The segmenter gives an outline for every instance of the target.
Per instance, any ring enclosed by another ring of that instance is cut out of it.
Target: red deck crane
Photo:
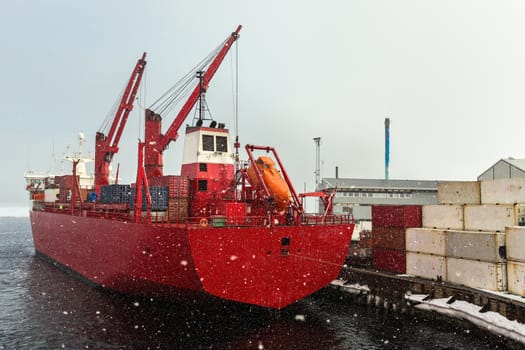
[[[113,157],[119,150],[118,145],[129,115],[133,108],[134,102],[142,77],[146,63],[146,53],[145,51],[136,64],[126,87],[108,133],[107,136],[101,131],[96,132],[95,157],[95,191],[100,194],[100,187],[109,184],[109,166]]]
[[[170,143],[178,138],[178,131],[192,109],[206,91],[210,82],[232,45],[238,38],[242,27],[240,24],[235,31],[227,38],[222,47],[213,60],[206,71],[202,72],[198,72],[200,80],[168,129],[164,135],[161,131],[161,116],[148,108],[145,114],[145,170],[147,178],[155,177],[163,175],[163,153]]]

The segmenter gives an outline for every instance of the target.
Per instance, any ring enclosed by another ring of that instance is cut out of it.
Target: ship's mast
[[[235,31],[226,39],[221,48],[206,70],[198,70],[197,75],[199,81],[184,104],[174,120],[170,125],[166,133],[162,134],[161,127],[162,117],[150,108],[146,110],[145,123],[145,169],[147,177],[149,178],[163,175],[163,153],[170,143],[178,139],[178,131],[197,102],[200,101],[198,125],[204,119],[204,112],[203,108],[205,104],[204,96],[209,86],[209,84],[232,45],[239,37],[239,33],[242,27],[240,24]]]

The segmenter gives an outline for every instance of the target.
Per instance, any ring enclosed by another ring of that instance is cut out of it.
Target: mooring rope
[[[331,262],[322,260],[318,258],[318,259],[311,258],[309,257],[290,253],[289,256],[293,256],[299,258],[301,258],[307,260],[318,262],[325,264],[342,267],[342,264],[338,264]]]

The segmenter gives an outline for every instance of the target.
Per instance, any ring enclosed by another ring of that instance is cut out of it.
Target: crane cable
[[[185,81],[181,81],[176,84],[180,85],[175,89],[171,88],[172,92],[156,107],[152,107],[149,109],[155,109],[158,114],[162,115],[169,114],[175,107],[179,103],[181,102],[191,89],[191,84],[194,78],[190,76],[191,77],[187,77]]]
[[[235,87],[236,91],[235,92],[235,123],[234,128],[235,126],[235,131],[236,141],[238,141],[239,131],[239,97],[238,99],[239,93],[239,68],[238,61],[239,63],[238,56],[238,40],[235,41],[236,45],[236,56],[235,60],[236,60],[235,64],[236,62],[235,78],[236,76]]]
[[[166,99],[168,99],[169,96],[174,95],[176,91],[180,90],[180,86],[185,84],[186,81],[192,79],[195,73],[195,72],[206,61],[208,57],[204,59],[194,67],[184,76],[178,81],[161,96],[150,106],[150,109],[157,107],[164,104]]]
[[[197,78],[195,73],[199,71],[204,71],[228,40],[226,39],[212,51],[186,74],[149,107],[149,109],[153,110],[157,109],[158,114],[163,115],[170,114],[175,107],[190,94],[194,87],[195,86],[190,84]],[[106,116],[98,130],[100,132],[107,132],[114,118],[127,86],[127,82],[125,82],[124,86]],[[145,98],[143,104],[139,104],[141,110],[144,110]],[[144,97],[146,92],[144,87]],[[142,91],[142,83],[140,88]]]
[[[190,85],[196,77],[194,72],[201,70],[206,66],[208,62],[203,62],[205,63],[195,67],[189,72],[171,88],[164,94],[152,105],[150,109],[156,109],[159,114],[163,114],[171,112],[175,105],[176,105],[193,89]]]
[[[139,91],[137,104],[139,108],[138,107],[137,111],[139,115],[138,120],[138,136],[141,140],[143,128],[142,117],[145,110],[146,98],[147,83],[148,83],[147,71],[148,70],[144,69],[144,83],[140,85],[140,89]]]
[[[291,253],[289,253],[288,256],[292,256],[296,258],[306,260],[333,266],[341,267],[343,265],[340,263],[336,263],[329,261],[323,260],[320,258],[313,258],[302,255],[295,254]]]
[[[148,108],[161,115],[168,114],[194,89],[194,85],[191,84],[197,77],[195,73],[199,71],[203,71],[211,62],[225,44],[227,40],[222,42],[222,43],[195,66],[184,76],[169,89]]]
[[[102,123],[98,130],[100,132],[106,133],[109,129],[110,125],[112,122],[114,118],[119,105],[121,101],[127,86],[128,82],[126,81],[120,93],[117,97]]]

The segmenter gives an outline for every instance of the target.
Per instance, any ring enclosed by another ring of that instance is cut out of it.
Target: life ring
[[[208,226],[208,220],[205,218],[201,218],[199,224],[200,222],[200,226],[204,226],[202,227]]]

